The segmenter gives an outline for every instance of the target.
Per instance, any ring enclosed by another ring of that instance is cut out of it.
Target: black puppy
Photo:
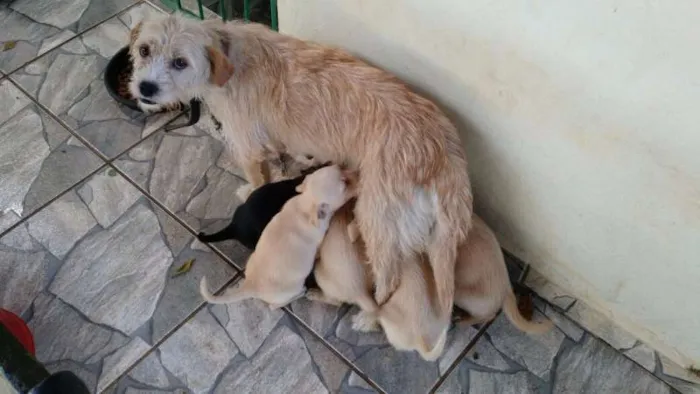
[[[267,225],[289,199],[297,195],[296,187],[302,183],[305,176],[326,165],[312,167],[302,172],[300,176],[295,178],[266,184],[254,190],[243,204],[236,208],[231,223],[225,228],[215,233],[207,235],[200,232],[197,238],[203,242],[217,242],[232,239],[236,240],[249,249],[254,250],[263,231]]]

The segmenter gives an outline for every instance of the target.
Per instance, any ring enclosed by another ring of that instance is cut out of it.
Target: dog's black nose
[[[158,86],[155,84],[151,82],[146,81],[142,81],[139,85],[139,90],[142,96],[147,97],[151,97],[155,95],[158,91]]]

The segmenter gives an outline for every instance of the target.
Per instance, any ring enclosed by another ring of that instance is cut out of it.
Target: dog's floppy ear
[[[140,21],[131,29],[130,34],[130,38],[129,47],[133,47],[135,42],[138,38],[139,34],[140,34],[143,22],[141,21]]]
[[[230,78],[234,72],[234,68],[226,56],[219,50],[210,46],[206,47],[211,67],[210,82],[218,86],[223,86]]]

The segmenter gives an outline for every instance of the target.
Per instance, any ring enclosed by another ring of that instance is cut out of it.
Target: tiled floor
[[[520,333],[501,317],[479,330],[459,324],[451,330],[445,354],[435,363],[423,362],[416,354],[393,351],[381,334],[358,334],[350,329],[351,307],[334,308],[300,299],[284,311],[272,311],[256,300],[225,306],[205,306],[198,293],[199,279],[205,274],[218,289],[236,281],[249,253],[232,241],[212,247],[196,242],[194,235],[198,230],[220,228],[230,217],[238,203],[234,192],[242,182],[207,116],[196,126],[165,133],[162,128],[174,115],[146,116],[119,107],[108,97],[101,80],[106,61],[126,42],[129,28],[145,14],[161,12],[148,3],[134,0],[103,1],[93,0],[19,0],[0,4],[0,41],[4,48],[0,59],[0,101],[0,305],[27,319],[37,341],[37,356],[51,371],[68,369],[78,373],[95,393],[312,393],[330,392],[453,393],[668,393],[673,391],[658,375],[690,393],[696,386],[662,373],[656,354],[636,341],[610,331],[588,333],[570,320],[575,299],[559,295],[537,303],[538,310],[556,321],[558,327],[541,338]],[[194,258],[192,269],[184,275],[174,275],[178,267]]]

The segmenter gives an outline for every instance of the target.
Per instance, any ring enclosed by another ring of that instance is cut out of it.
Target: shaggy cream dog
[[[375,300],[382,305],[397,287],[402,264],[420,265],[419,255],[426,254],[435,277],[440,318],[449,321],[454,295],[454,266],[458,246],[465,240],[471,224],[472,198],[465,155],[455,127],[434,103],[413,92],[399,79],[340,50],[307,42],[277,33],[261,25],[218,21],[194,21],[176,15],[139,23],[132,32],[131,55],[134,60],[134,73],[130,87],[134,96],[147,105],[202,98],[223,126],[222,132],[229,148],[242,167],[253,189],[270,180],[266,160],[270,152],[286,152],[294,156],[308,154],[322,162],[342,163],[361,173],[355,212],[358,227],[365,243],[376,286]]]

